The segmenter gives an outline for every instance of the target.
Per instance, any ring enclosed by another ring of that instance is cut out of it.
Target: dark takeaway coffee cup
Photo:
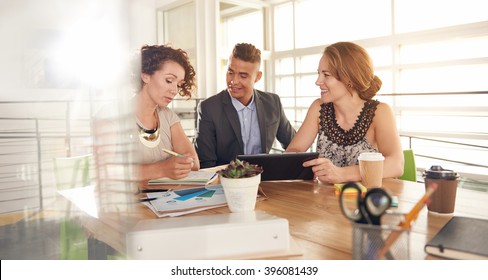
[[[455,172],[451,170],[443,169],[441,166],[435,165],[429,169],[424,171],[423,176],[425,179],[425,188],[434,182],[437,183],[438,187],[436,191],[430,196],[431,202],[427,205],[428,211],[444,214],[449,214],[454,212],[455,205],[456,199],[456,194],[458,182],[459,175]]]

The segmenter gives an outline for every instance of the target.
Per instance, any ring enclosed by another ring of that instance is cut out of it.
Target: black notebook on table
[[[313,172],[311,167],[303,167],[303,163],[309,160],[318,158],[318,152],[291,152],[289,153],[268,154],[238,155],[237,159],[244,160],[252,164],[257,164],[263,167],[263,172],[261,176],[261,181],[282,180],[313,180]]]
[[[429,254],[446,258],[463,260],[488,259],[488,220],[473,218],[454,216],[439,231],[424,247],[425,252]]]

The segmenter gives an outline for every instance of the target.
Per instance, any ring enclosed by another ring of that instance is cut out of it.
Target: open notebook
[[[148,180],[148,184],[151,185],[171,184],[192,185],[207,185],[213,181],[218,177],[216,172],[205,171],[199,170],[201,171],[191,171],[187,177],[177,180],[171,179],[166,177]]]

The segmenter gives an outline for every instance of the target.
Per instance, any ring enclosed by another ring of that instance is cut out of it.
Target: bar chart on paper
[[[164,192],[147,193],[147,198],[157,198],[145,204],[160,217],[168,216],[164,214],[172,214],[169,216],[174,216],[180,214],[184,214],[188,211],[194,212],[227,205],[227,203],[223,189],[221,185],[217,185],[213,186],[198,187]]]
[[[195,198],[195,200],[202,200],[205,198],[212,198],[216,191],[217,190],[210,190],[206,188],[192,188],[192,189],[176,191],[175,192],[179,197],[174,198],[175,200],[184,201],[189,200],[187,199]]]

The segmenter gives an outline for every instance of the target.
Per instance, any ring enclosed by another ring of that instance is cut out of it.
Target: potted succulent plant
[[[262,173],[263,171],[262,167],[260,166],[236,159],[234,162],[234,160],[229,163],[226,167],[226,168],[219,171],[218,172],[220,175],[226,178],[246,178],[253,177]]]
[[[226,168],[218,171],[220,182],[222,186],[231,212],[244,212],[253,211],[255,207],[258,190],[261,179],[261,174],[263,171],[262,167],[257,165],[251,164],[247,162],[236,159],[228,164]]]

